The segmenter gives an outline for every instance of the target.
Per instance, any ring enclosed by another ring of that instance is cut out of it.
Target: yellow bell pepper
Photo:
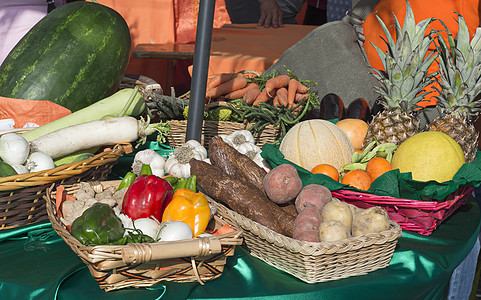
[[[196,193],[190,189],[178,189],[174,194],[171,202],[167,206],[162,217],[162,221],[180,221],[187,224],[191,227],[194,237],[204,233],[209,221],[211,212],[206,196],[201,193]]]

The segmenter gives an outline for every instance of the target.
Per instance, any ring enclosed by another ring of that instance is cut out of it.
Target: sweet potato
[[[274,203],[269,200],[266,195],[252,185],[227,174],[217,167],[203,161],[191,159],[189,163],[191,168],[191,174],[197,175],[197,183],[201,190],[226,206],[240,214],[278,233],[291,237],[295,219],[295,217],[286,212]]]
[[[264,178],[263,183],[264,189],[269,199],[275,203],[279,204],[283,204],[293,200],[297,197],[302,188],[302,182],[299,176],[295,167],[289,164],[281,164],[270,171]]]
[[[332,200],[332,195],[329,189],[324,186],[317,184],[309,184],[303,188],[296,198],[295,203],[296,208],[299,213],[309,204],[316,206],[322,212],[323,206]]]
[[[308,204],[303,211],[299,213],[295,220],[293,230],[293,238],[298,240],[310,242],[319,242],[319,227],[321,223],[321,219],[320,212],[318,208],[312,205]]]

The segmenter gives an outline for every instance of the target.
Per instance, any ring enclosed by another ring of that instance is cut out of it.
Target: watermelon
[[[19,41],[8,55],[0,67],[0,96],[20,99],[37,100],[49,100],[69,109],[73,112],[83,108],[108,96],[116,91],[122,79],[129,60],[131,44],[130,32],[127,24],[120,14],[108,7],[97,3],[81,1],[66,4],[54,10],[42,19]]]

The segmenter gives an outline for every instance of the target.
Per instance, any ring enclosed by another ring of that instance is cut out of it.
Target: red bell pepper
[[[134,220],[141,218],[147,218],[151,216],[158,220],[160,223],[165,208],[171,201],[174,193],[171,185],[169,182],[154,175],[139,175],[132,183],[125,194],[122,205],[122,213]]]

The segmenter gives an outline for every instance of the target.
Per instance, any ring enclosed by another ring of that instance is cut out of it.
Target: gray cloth
[[[318,83],[313,89],[317,92],[320,98],[329,93],[336,93],[347,107],[355,98],[364,98],[372,106],[378,96],[372,87],[379,84],[372,74],[370,68],[365,59],[352,25],[345,21],[333,21],[320,26],[315,29],[294,45],[285,51],[276,63],[264,73],[270,73],[276,68],[282,75],[287,73],[284,66],[301,79],[310,80]]]

